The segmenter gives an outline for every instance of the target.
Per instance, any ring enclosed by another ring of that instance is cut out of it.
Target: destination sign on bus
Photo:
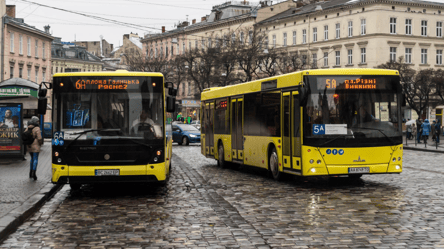
[[[130,88],[134,88],[134,86],[138,86],[141,82],[137,79],[86,79],[82,78],[84,79],[78,79],[75,83],[75,88],[79,90],[89,90],[93,89],[102,90],[124,90]]]
[[[317,90],[332,89],[348,89],[352,90],[356,89],[360,90],[361,89],[365,90],[368,89],[379,89],[378,84],[379,83],[377,78],[362,78],[358,77],[354,78],[347,77],[319,77],[317,80]]]

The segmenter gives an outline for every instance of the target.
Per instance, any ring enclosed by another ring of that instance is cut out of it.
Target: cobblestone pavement
[[[433,248],[444,247],[444,170],[442,154],[412,151],[404,151],[404,172],[399,175],[381,175],[363,176],[362,180],[351,181],[346,178],[329,179],[325,178],[305,179],[291,177],[280,183],[267,178],[266,172],[248,167],[241,167],[237,169],[218,169],[215,160],[202,157],[198,146],[174,146],[173,172],[167,188],[142,185],[124,185],[84,186],[81,191],[71,192],[67,185],[36,214],[0,245],[0,248]]]

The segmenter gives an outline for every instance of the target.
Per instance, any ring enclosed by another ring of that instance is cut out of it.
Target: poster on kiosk
[[[21,137],[23,128],[22,115],[23,105],[19,103],[0,103],[0,156],[3,155],[19,156],[22,155],[22,144]]]

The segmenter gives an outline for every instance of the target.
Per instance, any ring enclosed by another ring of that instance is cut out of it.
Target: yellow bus
[[[402,98],[400,80],[398,71],[378,69],[326,69],[324,70],[306,70],[235,85],[205,89],[201,95],[201,153],[207,157],[216,159],[219,166],[224,167],[227,162],[249,165],[267,169],[275,180],[279,180],[284,173],[302,176],[346,176],[358,178],[365,174],[402,173],[402,126],[401,112]]]
[[[161,73],[129,72],[122,69],[115,72],[92,72],[58,73],[53,76],[52,114],[53,126],[52,149],[52,183],[69,183],[72,189],[79,189],[81,184],[90,183],[121,182],[147,182],[166,183],[170,174],[172,150],[172,139],[171,124],[167,120],[167,112],[174,112],[175,91],[171,83],[164,83],[164,77]]]

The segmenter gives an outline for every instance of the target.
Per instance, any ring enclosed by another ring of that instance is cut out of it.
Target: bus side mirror
[[[175,98],[173,97],[168,96],[166,100],[167,110],[167,112],[171,112],[171,113],[175,112]]]
[[[299,90],[299,105],[302,106],[306,106],[310,92],[310,89],[306,87],[301,87]]]
[[[177,89],[175,88],[169,88],[168,90],[168,94],[171,96],[176,96],[177,94]]]
[[[46,114],[47,104],[47,98],[39,98],[38,101],[38,114],[40,115],[44,115]]]

